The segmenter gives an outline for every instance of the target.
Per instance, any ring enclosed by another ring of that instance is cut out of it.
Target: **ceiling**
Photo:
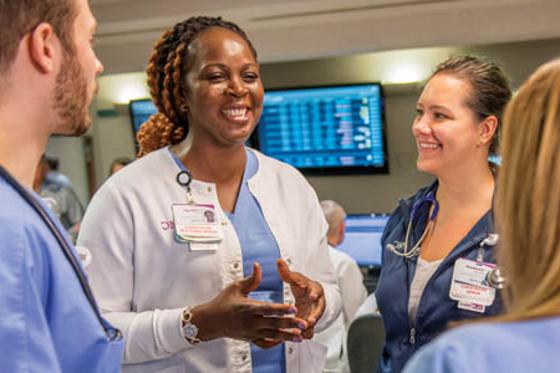
[[[301,0],[295,1],[263,0],[89,0],[99,23],[98,32],[97,54],[105,66],[106,73],[143,71],[153,43],[160,37],[164,30],[191,16],[200,15],[221,16],[238,24],[246,31],[256,47],[261,62],[280,62],[388,50],[437,46],[452,46],[475,45],[554,38],[560,38],[560,1],[556,0]]]

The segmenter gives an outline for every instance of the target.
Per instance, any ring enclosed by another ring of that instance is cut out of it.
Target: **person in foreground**
[[[177,24],[156,43],[147,70],[152,99],[160,112],[141,127],[138,135],[141,158],[112,176],[95,195],[85,216],[78,242],[92,252],[92,263],[87,269],[95,292],[108,319],[123,330],[125,335],[124,371],[147,372],[320,372],[324,363],[326,348],[310,340],[314,331],[323,329],[339,316],[341,301],[332,266],[327,254],[327,226],[314,190],[295,169],[243,146],[258,122],[262,111],[263,91],[255,50],[243,31],[233,23],[210,17],[193,17]]]
[[[502,237],[498,250],[498,262],[507,279],[504,295],[507,313],[489,320],[459,327],[443,335],[416,355],[404,371],[409,373],[478,372],[514,373],[529,372],[556,372],[560,364],[558,349],[560,343],[560,60],[556,59],[538,68],[521,87],[506,110],[502,147],[503,161],[498,180],[497,211],[497,225]]]
[[[82,270],[74,247],[60,222],[32,190],[34,175],[50,135],[57,134],[75,136],[85,133],[91,122],[87,109],[96,89],[96,76],[104,69],[94,54],[92,43],[96,23],[86,0],[0,0],[0,130],[0,285],[0,345],[2,349],[0,372],[118,372],[123,348],[122,338],[119,331],[114,329],[101,317]]]
[[[493,213],[493,199],[495,187],[495,171],[487,158],[495,151],[502,114],[511,94],[507,79],[501,69],[491,61],[471,56],[458,56],[441,63],[426,84],[418,100],[412,131],[418,147],[417,169],[435,175],[437,180],[411,197],[401,201],[389,220],[382,236],[383,262],[376,297],[386,330],[386,342],[379,369],[386,372],[400,372],[413,353],[445,329],[449,322],[498,314],[502,311],[502,302],[494,287],[476,287],[476,297],[468,288],[459,274],[470,277],[474,262],[481,271],[487,272],[495,268],[494,247],[497,240],[494,232]]]
[[[324,371],[326,373],[341,373],[350,371],[347,355],[346,338],[348,329],[358,309],[367,297],[367,291],[363,283],[363,276],[356,261],[346,253],[335,248],[343,242],[345,235],[345,224],[346,212],[339,204],[331,200],[322,200],[321,205],[329,227],[327,232],[328,250],[329,256],[333,264],[342,299],[342,313],[334,323],[327,329],[315,335],[314,340],[328,347],[327,360]]]

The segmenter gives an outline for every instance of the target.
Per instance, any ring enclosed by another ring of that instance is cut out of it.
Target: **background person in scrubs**
[[[67,185],[52,182],[47,176],[49,172],[50,168],[48,160],[45,156],[42,156],[36,171],[33,186],[34,191],[39,194],[60,221],[74,242],[79,231],[80,222],[83,216],[84,209],[78,197],[72,187]]]
[[[0,0],[0,164],[4,173],[0,180],[0,343],[1,349],[0,372],[100,372],[119,372],[123,346],[118,333],[96,314],[96,303],[87,297],[77,276],[81,271],[76,253],[62,225],[32,189],[35,171],[50,135],[57,134],[76,136],[83,134],[91,125],[88,109],[96,88],[95,78],[104,69],[94,54],[92,42],[97,24],[85,0]],[[47,221],[51,222],[61,236],[60,243],[48,227]],[[64,246],[74,258],[74,267],[65,255]],[[34,209],[28,201],[32,201],[38,210]],[[45,213],[44,220],[38,211]]]
[[[559,371],[560,359],[558,348],[560,343],[560,60],[555,60],[539,67],[522,86],[508,107],[505,117],[502,147],[503,162],[498,181],[497,210],[498,225],[501,235],[501,243],[498,250],[498,263],[506,277],[505,297],[507,313],[488,322],[473,323],[450,331],[418,353],[404,371],[408,373],[494,372],[498,373],[547,372]]]
[[[78,242],[92,252],[92,264],[87,268],[92,284],[107,318],[120,327],[125,335],[124,371],[145,372],[306,372],[320,372],[324,364],[326,348],[310,340],[315,329],[320,330],[335,320],[340,311],[340,296],[327,250],[326,234],[327,228],[316,194],[300,173],[292,167],[243,146],[259,121],[262,110],[263,89],[255,50],[243,31],[233,24],[217,18],[193,17],[176,25],[156,43],[147,70],[151,95],[160,113],[142,126],[138,135],[141,158],[112,176],[95,195],[85,216]],[[193,178],[188,190],[185,184],[187,168]],[[180,171],[183,184],[176,181]],[[207,219],[208,212],[213,212],[213,219]]]

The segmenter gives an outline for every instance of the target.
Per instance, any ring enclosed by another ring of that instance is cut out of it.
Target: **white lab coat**
[[[91,251],[92,260],[87,269],[93,289],[104,315],[125,334],[124,371],[145,372],[224,372],[251,372],[250,345],[243,341],[224,338],[191,346],[184,340],[180,332],[180,319],[183,307],[206,303],[228,284],[243,278],[242,252],[235,230],[220,208],[215,185],[194,180],[191,189],[197,203],[210,203],[216,206],[216,217],[221,222],[224,238],[215,251],[196,251],[175,240],[172,225],[171,205],[186,203],[186,191],[175,180],[179,169],[167,148],[154,152],[133,163],[111,177],[94,196],[83,220],[78,243]],[[292,268],[321,283],[325,292],[327,307],[317,326],[318,331],[323,329],[335,320],[341,309],[340,295],[332,266],[328,257],[325,235],[327,226],[315,193],[300,173],[290,166],[256,152],[259,170],[249,181],[250,190],[257,200],[280,249],[280,254]],[[310,340],[299,343],[285,343],[287,372],[320,372],[324,363],[324,347]],[[293,302],[293,296],[288,285],[284,284],[284,302]]]
[[[328,248],[330,257],[334,267],[342,298],[343,311],[331,326],[315,335],[314,341],[322,344],[327,347],[327,361],[324,370],[325,373],[345,373],[350,372],[347,356],[346,338],[349,326],[361,304],[364,302],[367,296],[367,291],[363,284],[363,276],[355,260],[347,254],[330,246]]]

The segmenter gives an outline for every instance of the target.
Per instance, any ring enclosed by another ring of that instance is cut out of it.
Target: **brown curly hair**
[[[139,147],[138,157],[142,156],[168,145],[176,144],[185,138],[188,132],[188,121],[186,109],[184,105],[187,88],[185,84],[186,67],[189,57],[188,48],[195,39],[197,35],[211,27],[223,27],[240,35],[248,44],[254,57],[257,59],[257,52],[243,30],[233,23],[223,20],[219,17],[192,17],[177,24],[171,29],[165,32],[161,39],[155,43],[153,52],[150,57],[147,69],[148,83],[152,100],[160,113],[151,116],[140,128],[137,135]]]

